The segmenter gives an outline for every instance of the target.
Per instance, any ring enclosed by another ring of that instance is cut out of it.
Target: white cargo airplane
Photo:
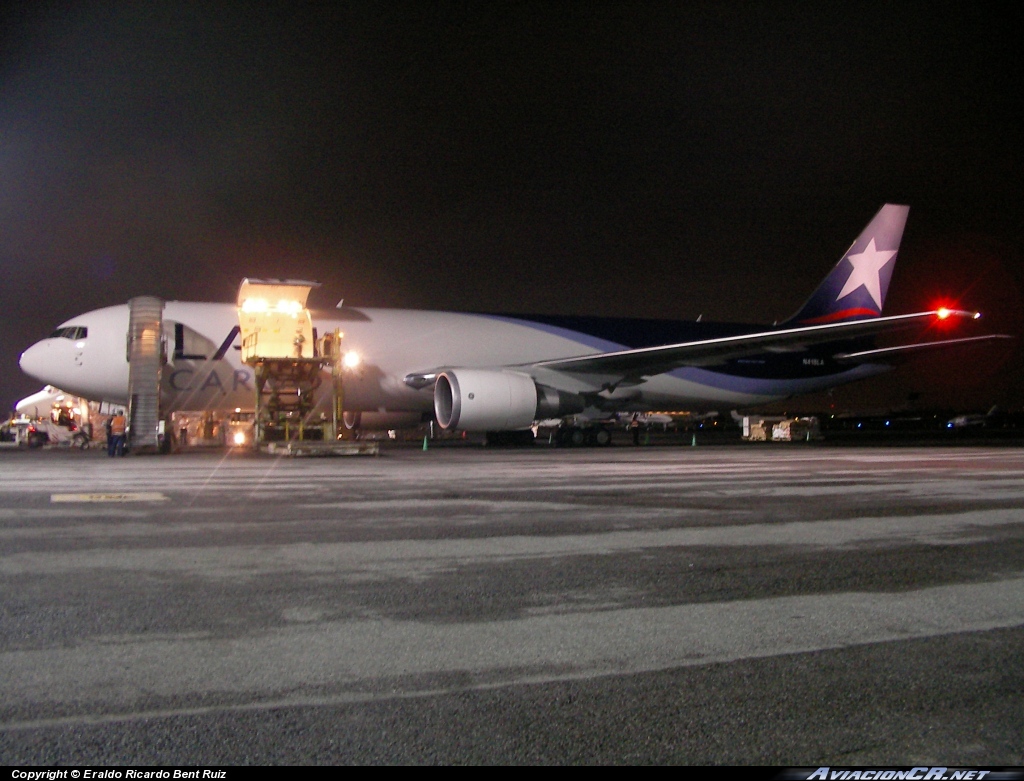
[[[743,407],[825,389],[885,372],[893,359],[908,353],[1009,337],[999,335],[928,341],[879,349],[872,342],[875,335],[978,317],[978,313],[944,309],[884,317],[880,316],[908,212],[908,206],[885,204],[797,314],[775,326],[567,316],[517,316],[354,308],[312,315],[320,334],[338,328],[344,332],[344,348],[360,358],[346,376],[344,402],[350,415],[377,418],[388,427],[434,418],[444,430],[511,431],[528,429],[534,421],[580,414],[606,418],[615,412],[728,409]],[[161,373],[163,412],[254,408],[253,373],[240,359],[238,311],[234,305],[168,301],[163,312],[167,360]],[[21,355],[21,369],[43,382],[92,400],[126,404],[129,370],[125,349],[130,309],[122,304],[75,316]]]

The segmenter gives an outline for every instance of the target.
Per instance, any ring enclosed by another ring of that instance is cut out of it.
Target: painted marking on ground
[[[51,503],[70,502],[140,502],[167,501],[168,497],[161,492],[134,492],[130,493],[87,493],[65,494],[51,494]]]

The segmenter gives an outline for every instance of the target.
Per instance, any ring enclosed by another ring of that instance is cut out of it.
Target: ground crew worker
[[[123,456],[124,452],[126,433],[126,419],[122,411],[118,411],[110,420],[111,433],[110,444],[108,448],[108,455],[113,458],[116,455]]]

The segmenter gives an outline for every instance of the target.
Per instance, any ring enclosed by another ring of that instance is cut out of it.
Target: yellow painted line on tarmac
[[[131,493],[85,493],[63,494],[51,494],[51,503],[68,502],[142,502],[165,501],[169,498],[160,492],[135,492]]]

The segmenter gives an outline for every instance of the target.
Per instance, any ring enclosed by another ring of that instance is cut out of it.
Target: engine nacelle
[[[585,405],[577,395],[538,385],[529,375],[514,371],[458,368],[443,370],[437,377],[434,389],[434,404],[437,421],[443,430],[486,431],[506,431],[528,428],[536,419],[562,416],[582,411]]]
[[[467,369],[441,371],[437,378],[434,391],[435,412],[439,425],[445,430],[485,431],[522,429],[530,426],[536,417],[537,401],[536,382],[528,375],[510,371]]]

